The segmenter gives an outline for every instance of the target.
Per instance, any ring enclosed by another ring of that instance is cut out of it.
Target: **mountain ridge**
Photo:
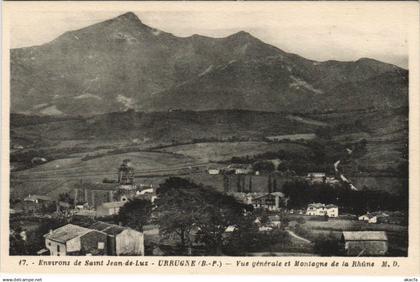
[[[49,42],[39,46],[11,49],[11,111],[18,113],[53,115],[64,115],[69,114],[86,115],[133,109],[143,111],[158,111],[172,109],[218,110],[230,104],[233,109],[272,111],[280,112],[289,109],[305,112],[314,94],[319,96],[316,106],[321,109],[329,107],[336,101],[347,99],[348,91],[346,85],[366,81],[387,72],[402,79],[398,85],[389,84],[391,95],[376,83],[362,83],[359,92],[373,93],[372,99],[356,101],[347,107],[341,106],[331,110],[348,109],[366,103],[366,107],[376,106],[380,108],[405,106],[401,103],[409,94],[404,82],[408,72],[396,66],[368,58],[362,58],[353,62],[328,61],[322,62],[306,59],[298,55],[286,52],[274,46],[267,44],[244,30],[221,38],[215,38],[199,35],[179,37],[146,25],[132,11],[117,17],[76,30],[66,32]],[[330,93],[334,88],[341,91],[330,95],[331,102],[318,103],[327,99],[321,93]],[[190,105],[191,97],[197,101]]]

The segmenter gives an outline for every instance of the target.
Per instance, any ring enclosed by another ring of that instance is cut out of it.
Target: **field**
[[[246,156],[246,155],[250,156],[270,151],[275,152],[281,150],[292,152],[308,152],[309,150],[306,146],[293,143],[279,143],[257,142],[213,142],[211,143],[200,143],[176,146],[161,149],[161,151],[174,153],[197,159],[198,159],[204,162],[219,162],[228,160],[233,157]]]
[[[83,161],[84,154],[72,154],[71,157],[54,160],[31,168],[11,173],[11,194],[13,198],[20,198],[32,194],[46,194],[50,196],[56,196],[61,193],[71,190],[82,181],[87,182],[101,182],[103,178],[116,179],[117,175],[117,169],[124,159],[130,159],[135,172],[138,183],[151,184],[157,185],[163,181],[167,175],[183,175],[198,183],[214,186],[217,190],[223,190],[223,180],[221,176],[210,176],[204,170],[211,165],[210,161],[227,160],[236,155],[257,154],[268,151],[285,150],[309,150],[301,145],[289,143],[243,142],[216,142],[214,143],[201,143],[178,146],[167,147],[158,151],[149,152],[143,151],[115,154],[110,154],[104,149],[100,152],[104,155]],[[198,170],[192,170],[195,166]],[[258,181],[254,180],[256,186]]]
[[[11,195],[17,197],[22,197],[32,193],[54,195],[70,190],[74,187],[75,183],[82,181],[100,182],[103,178],[116,179],[118,168],[124,159],[130,159],[135,170],[136,174],[160,174],[177,173],[181,170],[194,166],[200,165],[199,162],[191,158],[160,152],[133,152],[123,154],[109,155],[84,161],[80,157],[61,159],[56,160],[28,169],[11,173]]]
[[[327,129],[331,127],[332,139],[348,146],[363,139],[368,140],[366,153],[353,159],[344,171],[357,188],[377,189],[392,192],[399,192],[407,190],[407,179],[395,174],[396,169],[407,160],[403,145],[407,138],[406,113],[370,112],[360,112],[317,114],[305,116],[274,113],[239,111],[209,111],[207,112],[173,112],[151,113],[122,112],[91,117],[61,118],[32,117],[20,115],[11,115],[11,137],[12,145],[17,147],[11,151],[11,193],[12,197],[24,197],[31,193],[54,195],[71,190],[79,181],[92,182],[101,182],[104,178],[115,179],[118,167],[123,159],[131,159],[138,183],[152,183],[156,185],[172,174],[189,178],[199,183],[213,186],[219,190],[223,190],[223,179],[219,176],[210,176],[204,172],[208,166],[226,166],[232,157],[242,157],[283,150],[287,152],[295,152],[299,156],[315,153],[313,148],[302,143],[292,141],[272,142],[264,142],[266,136],[312,137],[318,129]],[[48,158],[48,162],[44,164],[32,164],[31,159],[36,156]],[[266,186],[263,179],[260,185],[256,178],[253,186]]]

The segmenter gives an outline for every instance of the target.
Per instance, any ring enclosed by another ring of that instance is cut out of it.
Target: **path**
[[[339,160],[334,163],[334,169],[335,171],[339,176],[341,180],[349,185],[352,190],[358,191],[358,189],[352,184],[350,180],[345,177],[340,171],[339,169],[339,165],[341,161],[342,160]],[[352,154],[352,150],[351,150],[348,148],[346,148],[347,153],[350,155]]]
[[[313,243],[309,240],[298,235],[292,231],[287,229],[286,231],[293,237],[297,239],[305,242],[309,244]]]

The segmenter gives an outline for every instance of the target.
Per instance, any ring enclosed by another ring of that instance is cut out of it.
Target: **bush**
[[[314,245],[314,252],[322,256],[336,256],[343,255],[343,247],[340,241],[340,240],[335,237],[334,237],[332,233],[330,233],[330,234],[326,236],[324,235],[315,240]]]

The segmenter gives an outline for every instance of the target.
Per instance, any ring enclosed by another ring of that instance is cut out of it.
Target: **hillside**
[[[28,193],[38,193],[50,191],[55,195],[77,184],[81,177],[87,181],[101,181],[106,177],[110,178],[115,177],[116,170],[122,159],[130,157],[136,165],[136,173],[143,176],[142,181],[160,181],[168,174],[182,174],[191,167],[199,166],[204,168],[216,161],[229,162],[232,157],[250,156],[283,150],[294,157],[294,164],[309,165],[308,156],[324,156],[327,160],[321,169],[333,170],[333,161],[344,156],[346,147],[352,148],[366,139],[365,151],[357,154],[342,163],[343,169],[357,187],[364,187],[397,193],[407,191],[408,143],[408,121],[406,109],[381,111],[375,110],[319,113],[307,115],[243,111],[180,111],[147,113],[131,111],[97,115],[92,117],[45,117],[11,114],[11,174],[13,194],[23,196]],[[316,133],[316,140],[287,139],[281,142],[266,142],[265,136],[291,135],[302,136],[302,133]],[[189,175],[196,178],[201,182],[211,184],[207,175]],[[48,161],[43,164],[34,164],[30,161],[35,157],[44,157]]]
[[[131,111],[117,112],[87,117],[69,117],[65,118],[59,117],[46,117],[11,114],[11,133],[12,143],[19,144],[19,139],[34,143],[38,147],[47,142],[70,140],[88,140],[92,143],[111,142],[109,143],[121,142],[130,143],[133,139],[146,140],[151,143],[184,142],[189,142],[194,139],[204,139],[227,140],[232,138],[255,139],[260,139],[265,136],[282,134],[305,133],[314,132],[318,126],[313,125],[287,118],[285,114],[280,113],[241,111],[201,111],[197,112],[191,111],[155,112],[148,113]],[[29,120],[37,120],[37,123],[30,123]]]
[[[117,17],[79,30],[67,32],[50,42],[42,45],[11,50],[11,112],[42,115],[91,115],[133,109],[143,111],[165,111],[170,109],[203,110],[233,109],[276,112],[297,111],[305,112],[309,109],[328,110],[350,110],[372,108],[384,109],[407,106],[407,71],[396,66],[365,58],[352,62],[341,62],[337,61],[317,62],[281,50],[264,42],[244,31],[222,38],[213,38],[197,35],[181,38],[146,25],[134,14],[130,12]]]

